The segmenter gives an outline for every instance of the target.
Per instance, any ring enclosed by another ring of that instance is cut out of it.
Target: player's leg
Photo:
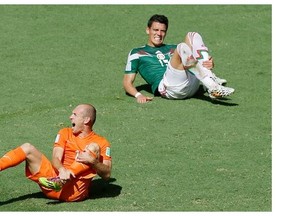
[[[186,70],[185,66],[190,64],[190,66],[195,64],[195,59],[191,58],[192,56],[190,48],[187,53],[186,50],[182,49],[182,44],[179,44],[173,54],[168,64],[165,72],[161,81],[158,86],[158,90],[162,97],[170,99],[183,99],[192,97],[196,93],[199,88],[199,81],[196,77]]]
[[[25,143],[20,146],[6,153],[0,160],[0,171],[3,171],[5,169],[16,166],[26,160],[26,164],[25,171],[26,177],[38,184],[39,184],[39,176],[56,176],[56,173],[50,161],[38,150],[30,143]],[[47,190],[40,186],[44,194],[49,198],[58,199],[60,194],[56,192],[51,190]]]
[[[213,75],[212,71],[206,68],[201,64],[209,58],[208,49],[204,44],[201,36],[197,33],[193,32],[194,33],[188,33],[185,40],[186,43],[182,43],[178,45],[177,50],[182,60],[182,64],[184,64],[185,69],[186,69],[193,73],[202,83],[208,90],[209,96],[214,99],[214,98],[228,96],[234,92],[234,88],[225,87],[216,82]],[[189,59],[197,59],[196,64],[192,64],[188,61],[186,61],[187,56],[191,55],[194,56]]]
[[[175,50],[174,55],[176,54],[176,56],[179,55],[179,58],[181,62],[181,64],[184,70],[191,70],[196,77],[208,88],[216,87],[218,85],[212,78],[211,80],[212,73],[211,71],[203,67],[201,62],[197,60],[193,57],[194,55],[192,52],[191,47],[190,47],[185,43],[183,42],[177,45],[177,47],[176,52]],[[205,50],[204,54],[207,54],[206,49]],[[171,61],[172,63],[177,62],[175,61]],[[174,56],[171,58],[173,59]]]
[[[191,48],[188,47],[188,49],[186,48],[187,46],[187,44],[183,43],[179,43],[181,44],[178,44],[176,49],[173,54],[173,55],[170,60],[170,64],[174,69],[179,70],[179,74],[181,70],[181,72],[185,75],[185,71],[186,67],[190,67],[195,66],[195,65],[197,62],[197,60],[195,60],[192,54]],[[185,76],[182,77],[185,78]]]
[[[185,42],[192,50],[194,58],[196,58],[201,64],[205,61],[209,60],[209,52],[207,47],[206,47],[200,34],[196,32],[188,32],[185,38]],[[212,71],[213,70],[209,70],[209,76],[211,76],[218,84],[222,85],[227,83],[227,81],[228,80],[217,77]]]
[[[40,185],[44,186],[44,187],[58,191],[64,186],[66,182],[62,181],[59,177],[40,177],[39,180]],[[92,156],[90,157],[98,158],[100,153],[100,149],[99,145],[95,143],[90,143],[92,144],[88,144],[83,151],[77,153],[80,154],[87,154],[87,156]],[[88,170],[89,168],[90,170],[90,166],[86,164],[78,162],[75,160],[69,168],[66,168],[73,172],[74,176],[77,176],[83,172]],[[77,158],[77,154],[76,157],[75,159]]]
[[[24,161],[26,161],[26,165],[29,170],[33,174],[39,171],[41,161],[41,157],[42,155],[34,146],[29,143],[24,143],[24,144],[6,153],[0,160],[0,171],[1,171],[10,167],[12,167],[16,166]]]

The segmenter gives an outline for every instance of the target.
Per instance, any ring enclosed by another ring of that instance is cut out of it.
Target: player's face
[[[158,22],[153,22],[150,28],[148,26],[146,29],[146,33],[147,33],[149,37],[148,41],[148,45],[155,47],[160,46],[164,43],[164,41],[166,34],[167,30],[166,25]]]
[[[77,106],[72,112],[72,116],[71,114],[70,119],[71,121],[73,134],[77,134],[81,133],[84,129],[85,121],[85,119],[83,115],[83,107],[79,106]]]

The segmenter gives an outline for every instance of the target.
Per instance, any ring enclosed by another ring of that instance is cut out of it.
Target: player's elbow
[[[111,176],[111,172],[108,172],[101,176],[101,177],[104,181],[108,181],[109,180]]]
[[[123,80],[123,86],[126,91],[130,88],[134,86],[133,85],[135,78],[136,74],[125,74]]]

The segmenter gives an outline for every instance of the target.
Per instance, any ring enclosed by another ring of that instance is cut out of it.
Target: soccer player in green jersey
[[[168,28],[168,18],[163,15],[159,15],[155,14],[149,19],[146,30],[148,37],[148,43],[144,46],[132,49],[129,53],[123,80],[123,86],[125,91],[130,95],[135,97],[138,103],[146,103],[154,98],[146,96],[139,92],[133,84],[138,72],[150,86],[154,95],[160,95],[164,98],[171,99],[183,99],[192,97],[198,90],[201,82],[212,99],[219,98],[231,95],[235,89],[223,86],[227,81],[216,76],[212,71],[214,65],[212,57],[209,56],[208,49],[205,45],[200,34],[196,32],[188,32],[183,43],[176,45],[163,44]]]

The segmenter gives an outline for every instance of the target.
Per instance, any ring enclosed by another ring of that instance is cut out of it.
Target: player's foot
[[[225,79],[220,78],[216,76],[216,74],[212,72],[212,77],[211,77],[214,81],[220,85],[226,84],[227,82],[227,80]]]
[[[215,76],[213,78],[217,84],[218,83],[220,85],[226,84],[228,82],[226,81],[228,80],[217,77],[214,73]]]
[[[212,89],[208,89],[208,93],[210,98],[214,99],[219,98],[223,98],[223,97],[231,95],[233,92],[234,94],[235,89],[229,87],[221,86],[223,85],[218,85],[217,87]]]
[[[62,188],[64,184],[63,183],[60,178],[61,177],[57,177],[49,178],[41,177],[38,179],[40,184],[45,187],[51,189],[55,190],[56,191],[60,191]]]

